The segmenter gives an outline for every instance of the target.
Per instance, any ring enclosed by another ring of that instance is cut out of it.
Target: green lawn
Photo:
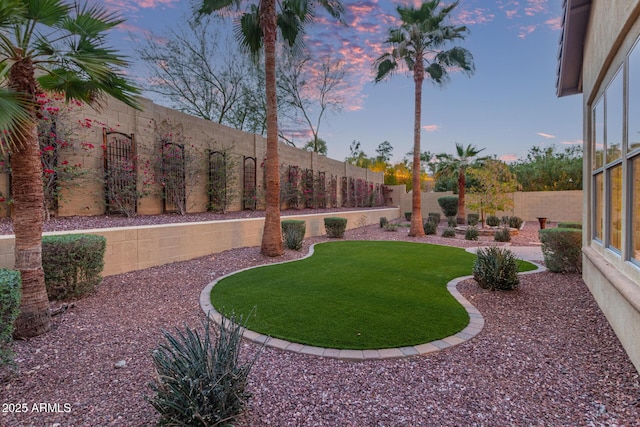
[[[453,278],[471,274],[475,256],[460,248],[405,242],[353,241],[342,241],[317,244],[311,257],[293,262],[256,268],[238,273],[223,279],[213,287],[211,302],[219,312],[242,314],[245,319],[249,312],[248,328],[263,334],[304,344],[339,349],[369,349],[399,347],[420,344],[452,335],[465,328],[469,321],[466,311],[446,290],[446,284]],[[531,264],[523,263],[521,270],[536,268]]]

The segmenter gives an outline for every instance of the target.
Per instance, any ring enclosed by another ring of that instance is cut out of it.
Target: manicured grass
[[[465,328],[469,321],[466,311],[446,290],[446,284],[453,278],[471,274],[475,256],[459,248],[406,242],[352,241],[316,244],[313,256],[298,261],[261,267],[241,272],[223,279],[213,287],[211,302],[219,312],[242,314],[244,318],[251,312],[247,328],[270,336],[304,344],[339,349],[369,349],[399,347],[420,344],[452,335]],[[521,270],[536,269],[532,264],[523,263]]]

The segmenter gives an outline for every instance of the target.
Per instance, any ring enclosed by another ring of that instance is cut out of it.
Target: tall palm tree
[[[236,35],[244,48],[256,59],[264,49],[267,123],[267,144],[265,165],[266,195],[265,223],[261,247],[261,254],[273,257],[282,255],[283,247],[280,220],[280,185],[278,151],[277,102],[276,91],[276,45],[278,31],[290,47],[295,46],[298,35],[303,32],[305,24],[313,18],[313,3],[309,0],[259,0],[257,5],[253,2],[237,22]],[[239,8],[243,0],[201,0],[201,6],[197,12],[198,16],[207,15],[218,11],[223,12],[233,7]],[[343,7],[339,0],[317,0],[319,4],[337,20],[343,14]]]
[[[466,220],[465,205],[466,172],[467,168],[480,165],[490,157],[477,157],[480,152],[484,151],[484,149],[480,149],[470,144],[466,147],[460,144],[456,143],[456,152],[457,156],[444,153],[436,155],[437,161],[438,159],[436,174],[440,174],[448,176],[453,176],[457,177],[458,187],[458,202],[457,223],[464,224]]]
[[[42,169],[38,146],[37,123],[39,108],[35,98],[43,89],[65,94],[66,100],[75,99],[93,104],[104,95],[110,95],[132,106],[138,106],[133,96],[138,91],[126,81],[118,71],[128,63],[104,43],[105,32],[124,21],[116,15],[96,6],[81,6],[76,3],[70,4],[62,0],[1,0],[0,5],[0,133],[3,137],[0,148],[11,154],[12,188],[14,207],[15,267],[22,275],[20,314],[16,322],[14,335],[18,337],[31,337],[47,332],[50,324],[49,309],[42,266],[41,245],[44,200],[42,182]]]
[[[391,51],[383,54],[375,61],[374,66],[378,70],[374,81],[379,82],[397,70],[403,61],[413,76],[415,87],[415,101],[414,128],[412,214],[409,236],[424,236],[424,231],[422,222],[420,180],[420,136],[422,89],[423,82],[426,76],[438,85],[447,82],[449,70],[460,70],[470,76],[474,71],[473,57],[469,51],[458,46],[445,50],[444,48],[457,39],[464,39],[469,30],[464,26],[454,26],[449,23],[449,16],[460,1],[439,8],[440,0],[424,1],[419,8],[398,6],[397,10],[402,22],[399,27],[390,28],[386,43],[392,47]]]

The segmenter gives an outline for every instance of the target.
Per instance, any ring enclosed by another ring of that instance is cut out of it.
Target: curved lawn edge
[[[358,350],[326,348],[306,345],[268,336],[245,328],[241,328],[243,337],[252,342],[286,351],[323,357],[354,361],[394,359],[427,354],[455,346],[469,340],[481,332],[484,325],[484,319],[482,315],[457,289],[457,284],[474,276],[468,275],[453,279],[447,283],[447,289],[450,293],[467,312],[469,316],[469,324],[462,330],[448,337],[418,345],[394,348]],[[200,293],[200,307],[208,317],[220,326],[223,316],[211,305],[211,293],[214,287],[220,280],[244,271],[268,265],[277,265],[301,260],[313,256],[315,244],[321,244],[326,242],[312,244],[307,255],[297,259],[253,266],[238,270],[220,277],[206,285]],[[530,274],[545,271],[546,268],[532,261],[526,261],[538,267],[538,269],[519,273],[517,274]]]

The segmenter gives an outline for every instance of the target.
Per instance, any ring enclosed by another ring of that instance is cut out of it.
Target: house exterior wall
[[[608,125],[603,124],[595,109],[618,72],[623,73],[623,91],[626,95],[629,80],[640,81],[640,74],[636,68],[630,75],[627,66],[627,57],[640,36],[640,0],[594,0],[591,5],[590,17],[584,42],[583,83],[584,181],[583,216],[583,278],[624,347],[636,369],[640,372],[640,265],[632,246],[634,223],[631,202],[640,190],[638,177],[632,178],[630,164],[638,150],[630,147],[622,150],[622,161],[602,168],[605,182],[603,192],[598,192],[595,183],[595,176],[599,171],[592,166],[596,157],[595,145],[600,135],[600,125],[606,130]],[[622,167],[622,201],[620,205],[621,227],[609,225],[613,191],[608,189],[610,168],[617,165]],[[621,232],[620,242],[615,245],[610,244],[612,233]],[[629,119],[626,113],[621,118],[624,129],[628,129]],[[596,224],[604,224],[603,238],[597,238],[599,232]],[[596,197],[603,199],[604,209],[598,209]],[[629,94],[621,98],[627,112]],[[633,133],[629,130],[624,130],[623,142]],[[605,216],[601,222],[596,213]]]

